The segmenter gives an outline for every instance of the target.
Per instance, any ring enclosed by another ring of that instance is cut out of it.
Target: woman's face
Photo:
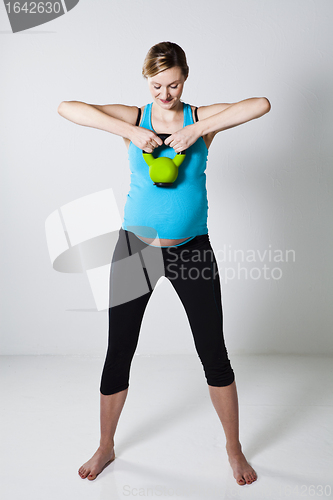
[[[182,72],[180,67],[172,67],[152,77],[148,77],[148,81],[149,89],[154,100],[154,102],[164,109],[171,109],[177,106],[180,101],[185,80],[186,80]]]

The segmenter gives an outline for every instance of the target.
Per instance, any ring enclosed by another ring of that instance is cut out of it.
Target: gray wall
[[[263,117],[217,135],[210,149],[207,176],[210,239],[218,259],[222,286],[225,337],[229,353],[332,353],[331,277],[332,273],[332,186],[330,182],[332,166],[332,23],[333,5],[331,1],[289,0],[278,1],[248,0],[203,2],[198,0],[93,1],[81,0],[73,10],[50,23],[13,35],[5,15],[0,19],[2,85],[1,100],[1,129],[2,201],[1,222],[2,246],[1,263],[2,305],[1,350],[2,354],[81,354],[104,355],[107,343],[107,311],[97,312],[86,275],[59,273],[52,268],[47,248],[44,225],[49,214],[63,205],[83,196],[112,187],[122,217],[130,180],[126,148],[121,138],[96,129],[79,126],[60,117],[56,109],[62,100],[76,100],[94,104],[120,103],[140,106],[152,101],[146,82],[141,75],[142,62],[150,46],[165,39],[181,44],[187,55],[191,73],[182,96],[184,101],[198,106],[219,102],[235,102],[251,97],[266,96],[273,109]],[[137,354],[195,352],[188,321],[181,303],[167,280],[162,278],[145,313]],[[247,257],[251,249],[256,255],[256,261],[242,262],[240,256],[224,261],[224,250],[241,250]],[[285,261],[290,250],[288,262],[276,262],[273,258],[279,252]],[[163,305],[167,300],[171,311],[166,314]],[[258,256],[266,250],[268,255],[262,262]],[[239,265],[247,270],[237,275]]]

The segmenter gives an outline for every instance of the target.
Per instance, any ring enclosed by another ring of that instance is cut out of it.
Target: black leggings
[[[129,388],[129,378],[131,362],[137,346],[142,319],[147,305],[158,280],[163,275],[168,278],[176,291],[186,311],[192,332],[197,353],[202,363],[207,383],[212,386],[228,386],[234,381],[234,373],[229,360],[223,334],[223,319],[220,282],[216,260],[208,234],[197,236],[180,246],[160,247],[146,244],[132,232],[121,228],[112,259],[110,277],[109,332],[108,347],[101,379],[100,390],[103,395],[110,395]],[[166,303],[166,315],[168,310]]]

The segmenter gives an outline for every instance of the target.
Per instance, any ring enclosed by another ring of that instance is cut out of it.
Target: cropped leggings
[[[234,373],[229,360],[223,334],[223,319],[220,282],[217,264],[208,234],[196,236],[178,246],[160,247],[150,245],[144,242],[132,232],[120,228],[111,263],[109,295],[110,299],[108,316],[109,320],[108,345],[106,357],[101,377],[100,392],[104,395],[114,394],[129,387],[130,366],[137,346],[143,316],[158,279],[164,275],[171,282],[181,301],[187,314],[194,340],[195,347],[202,364],[207,382],[210,386],[228,386],[234,381]],[[168,307],[165,303],[165,312],[169,313]]]

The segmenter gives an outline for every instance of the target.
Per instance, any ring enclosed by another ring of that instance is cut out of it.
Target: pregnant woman
[[[142,318],[157,281],[162,274],[169,279],[184,306],[191,328],[197,352],[202,364],[212,402],[224,429],[226,440],[226,451],[237,485],[251,484],[258,478],[256,473],[244,456],[239,438],[238,400],[234,373],[229,360],[224,340],[222,323],[223,319],[220,282],[216,259],[209,238],[207,224],[208,207],[205,172],[209,147],[217,133],[263,116],[271,107],[267,97],[256,97],[233,103],[221,103],[197,107],[181,101],[184,84],[188,77],[189,69],[183,49],[173,42],[161,42],[150,48],[145,59],[142,74],[146,78],[153,102],[141,107],[114,104],[106,105],[94,105],[76,101],[63,101],[58,108],[59,114],[74,123],[103,130],[122,137],[127,148],[131,173],[131,184],[124,211],[124,218],[112,259],[110,278],[109,339],[107,352],[100,385],[100,412],[101,434],[99,447],[94,455],[77,471],[82,479],[94,480],[115,458],[114,436],[119,418],[128,393],[130,366],[138,341]],[[174,160],[177,154],[183,157],[174,177],[166,173],[162,179],[154,179],[148,164],[165,155]],[[130,298],[138,275],[145,277],[147,290]],[[148,272],[155,261],[155,268],[158,256],[163,260],[163,273]],[[131,257],[141,255],[136,260],[138,267],[135,271],[128,265],[119,266]],[[115,301],[115,297],[123,297],[128,293],[126,299]],[[163,140],[158,134],[169,134]]]

